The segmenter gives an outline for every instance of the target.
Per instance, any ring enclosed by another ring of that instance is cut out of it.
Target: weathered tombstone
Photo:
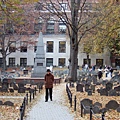
[[[76,89],[77,93],[78,91],[83,92],[83,87],[85,86],[81,84],[77,84]]]
[[[109,83],[106,83],[106,88],[108,91],[112,89],[113,85],[111,82],[107,82]]]
[[[86,92],[90,89],[90,85],[89,84],[85,84],[85,90]]]
[[[92,104],[92,100],[88,99],[83,99],[81,102],[81,104],[87,109],[84,109],[84,114],[90,113],[90,107]]]
[[[95,92],[95,85],[91,85],[91,89],[94,94]]]
[[[99,93],[100,93],[101,96],[105,96],[103,95],[108,96],[108,90],[106,89],[100,89]]]
[[[14,89],[10,88],[9,89],[9,90],[12,94],[14,91]]]
[[[6,80],[2,82],[2,92],[8,92],[9,83],[7,82],[6,81]]]
[[[97,82],[97,78],[95,77],[93,77],[93,84],[96,84]]]
[[[0,99],[0,105],[3,105],[3,103]]]
[[[96,114],[100,113],[100,108],[98,106],[94,106],[93,108],[93,112]]]
[[[92,100],[85,98],[87,99],[84,99],[80,102],[85,106],[91,106],[92,104]]]
[[[3,105],[14,106],[14,102],[13,104],[11,101],[7,101],[3,103],[5,104]]]
[[[87,92],[90,97],[92,94],[92,90],[90,89],[88,89]]]
[[[95,102],[93,106],[99,106],[97,107],[102,108],[102,104],[98,102]]]
[[[25,88],[23,87],[18,89],[18,93],[25,93]]]
[[[108,80],[104,80],[101,82],[103,86],[107,86],[106,85],[108,82]]]
[[[18,87],[20,88],[24,88],[24,83],[18,83]]]
[[[116,90],[112,89],[108,92],[109,97],[110,96],[117,96],[117,94]]]
[[[118,102],[114,100],[109,101],[106,105],[106,108],[116,110],[119,106]]]

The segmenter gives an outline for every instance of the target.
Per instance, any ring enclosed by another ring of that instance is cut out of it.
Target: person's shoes
[[[52,99],[51,100],[52,102]]]
[[[46,99],[45,102],[48,102]]]

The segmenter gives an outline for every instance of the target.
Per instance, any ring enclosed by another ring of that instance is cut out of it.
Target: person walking
[[[54,80],[54,77],[51,73],[50,69],[47,69],[46,73],[47,72],[45,76],[45,80],[44,78],[45,82],[45,91],[46,93],[45,98],[45,102],[49,101],[48,100],[49,95],[50,97],[51,102],[52,100],[52,92]],[[48,93],[49,93],[49,94],[48,95]]]

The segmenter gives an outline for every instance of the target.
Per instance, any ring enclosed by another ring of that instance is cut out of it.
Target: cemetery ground
[[[107,85],[106,84],[104,85],[100,84],[96,85],[95,86],[94,92],[91,93],[88,88],[88,92],[86,89],[85,91],[85,84],[83,88],[80,88],[78,87],[79,85],[80,84],[80,87],[81,87],[81,83],[76,83],[75,83],[72,85],[71,86],[68,84],[70,90],[72,94],[72,108],[71,105],[66,97],[66,106],[68,106],[69,107],[71,111],[75,113],[75,116],[76,120],[81,120],[81,100],[82,101],[84,100],[88,102],[86,103],[85,101],[86,107],[86,109],[89,105],[89,110],[85,110],[83,110],[83,117],[82,117],[84,120],[88,120],[90,119],[90,107],[89,100],[92,100],[92,104],[93,112],[96,113],[92,115],[92,120],[102,120],[102,111],[105,111],[105,120],[120,120],[120,83],[114,84],[111,88],[109,85],[111,85],[110,79],[108,79],[106,83],[108,83],[108,91],[107,92],[105,91],[97,92],[102,89],[105,90]],[[115,90],[114,92],[115,87],[117,87],[119,86],[118,95],[117,95]],[[75,108],[75,95],[76,97],[76,111],[74,110]],[[95,105],[98,105],[95,109],[94,108]],[[86,98],[88,100],[85,100]],[[118,79],[120,79],[119,77]],[[103,81],[105,81],[104,79]],[[113,94],[112,92],[113,90]],[[110,84],[109,83],[110,81]],[[77,85],[78,84],[78,86]]]
[[[16,91],[14,91],[14,93],[7,92],[3,92],[1,93],[0,91],[0,120],[19,120],[20,116],[20,107],[22,104],[24,97],[25,96],[27,92],[25,93],[19,93]],[[43,90],[41,90],[39,94],[39,92],[37,92],[34,98],[34,100],[30,101],[32,102],[28,101],[28,105],[26,111],[25,110],[25,115],[27,114],[28,110],[32,108],[32,106],[34,106],[40,97],[43,92]],[[6,105],[3,105],[4,104],[6,103]],[[2,105],[1,104],[2,101]]]

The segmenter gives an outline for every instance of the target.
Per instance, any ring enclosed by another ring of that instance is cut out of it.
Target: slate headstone
[[[85,106],[91,106],[92,104],[92,100],[85,98],[87,99],[84,99],[80,102]]]
[[[5,104],[3,105],[14,106],[14,102],[13,104],[11,101],[7,101],[3,103]]]
[[[114,100],[109,101],[106,105],[106,108],[116,110],[119,106],[118,102]]]
[[[99,114],[100,112],[100,108],[98,106],[94,106],[93,108],[93,112],[96,114]]]
[[[92,90],[90,89],[88,89],[87,92],[90,97],[92,94]]]
[[[102,108],[102,104],[98,102],[95,102],[93,106],[99,106],[97,107]]]
[[[117,94],[116,90],[112,89],[108,92],[109,97],[110,96],[117,96]]]
[[[0,105],[3,105],[3,103],[0,99]]]
[[[101,96],[108,96],[108,90],[104,88],[105,89],[100,89],[99,93],[100,93]]]
[[[106,88],[108,91],[112,89],[113,85],[111,82],[107,82],[109,83],[106,83]]]
[[[120,91],[120,86],[118,86],[113,88],[115,89],[113,90]]]
[[[90,89],[90,85],[89,84],[85,84],[85,90],[86,92]]]
[[[18,89],[18,93],[25,93],[25,88],[23,87]]]
[[[95,92],[95,85],[91,85],[91,89],[94,94]]]
[[[78,91],[83,92],[83,87],[85,86],[81,84],[77,84],[76,89],[77,93]]]
[[[117,113],[118,111],[120,114],[120,107],[118,107],[117,109]]]

